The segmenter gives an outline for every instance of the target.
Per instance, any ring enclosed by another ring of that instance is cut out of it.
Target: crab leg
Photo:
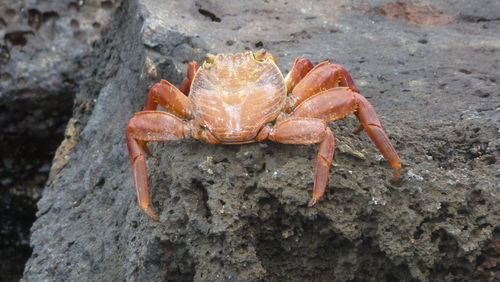
[[[324,61],[315,66],[295,87],[292,92],[291,99],[292,108],[297,106],[308,98],[320,92],[331,88],[338,84],[341,86],[347,87],[356,92],[360,92],[355,85],[349,72],[339,65],[333,64],[327,61]]]
[[[328,181],[330,167],[334,156],[335,146],[335,142],[333,134],[331,130],[323,120],[314,118],[302,117],[298,118],[289,118],[277,124],[270,132],[268,138],[273,141],[286,144],[312,144],[321,142],[317,155],[316,166],[314,177],[314,183],[312,196],[308,204],[310,207],[316,204],[319,199],[324,195]]]
[[[159,83],[155,83],[151,88],[148,93],[146,101],[144,106],[143,111],[147,111],[156,110],[158,105],[162,106],[174,114],[184,118],[189,118],[191,114],[193,106],[191,100],[182,93],[182,92],[169,82],[165,80],[161,80]]]
[[[187,63],[187,74],[182,83],[179,90],[187,96],[189,95],[189,93],[193,79],[197,70],[198,70],[199,66],[198,62],[194,61]]]
[[[361,125],[366,131],[373,142],[385,158],[393,168],[393,182],[398,180],[400,176],[401,165],[401,161],[397,153],[385,132],[382,128],[381,124],[373,107],[365,97],[353,91],[346,87],[337,87],[321,92],[303,101],[290,115],[292,117],[308,117],[319,118],[326,122],[337,120],[343,118],[352,113],[356,113]]]
[[[185,118],[189,118],[193,109],[193,104],[191,100],[177,88],[169,82],[165,80],[161,80],[159,83],[155,83],[149,90],[143,111],[151,111],[156,110],[158,105],[160,105],[178,116]],[[151,155],[149,148],[147,146],[147,141],[140,140],[139,144],[147,154]],[[193,69],[197,68],[197,62],[192,62],[188,64],[188,74],[187,78],[189,78],[189,68]]]
[[[147,170],[145,158],[145,151],[142,143],[150,141],[162,141],[177,140],[189,137],[190,131],[189,126],[179,118],[169,113],[158,111],[143,111],[135,114],[129,122],[126,128],[126,141],[128,148],[131,164],[133,170],[134,182],[136,190],[137,198],[140,207],[154,220],[158,220],[158,216],[153,210],[150,205],[151,203],[148,182]]]
[[[376,113],[373,107],[366,98],[358,93],[353,93],[357,100],[358,108],[356,114],[363,127],[380,152],[393,168],[393,176],[391,181],[395,182],[400,179],[401,165],[401,161],[394,147],[383,129]]]

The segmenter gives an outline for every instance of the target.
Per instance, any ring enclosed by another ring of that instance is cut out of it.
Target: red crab
[[[208,55],[201,68],[196,61],[188,63],[187,75],[179,89],[164,79],[153,85],[148,94],[143,110],[135,114],[130,120],[126,129],[126,138],[139,206],[152,218],[157,221],[158,217],[151,207],[145,156],[149,151],[146,144],[151,141],[165,141],[194,138],[213,144],[242,144],[267,140],[287,144],[309,144],[320,143],[316,164],[312,196],[308,204],[313,207],[324,194],[335,149],[334,135],[326,123],[343,118],[350,114],[355,113],[361,123],[357,131],[364,129],[386,159],[393,168],[393,180],[398,180],[401,168],[400,158],[383,129],[374,109],[364,96],[360,95],[349,73],[341,66],[325,61],[314,66],[309,60],[297,57],[288,75],[284,78],[273,56],[262,50],[254,53],[249,51],[244,53]],[[156,111],[158,105],[165,108],[170,112]]]

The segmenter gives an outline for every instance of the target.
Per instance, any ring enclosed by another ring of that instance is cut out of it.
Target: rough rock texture
[[[35,219],[36,203],[41,196],[43,188],[46,182],[54,153],[63,138],[64,129],[72,112],[73,100],[83,73],[81,72],[88,64],[88,58],[92,48],[91,44],[99,38],[100,31],[106,24],[115,5],[109,1],[81,1],[77,1],[2,0],[0,4],[0,219],[1,223],[0,230],[0,281],[17,281],[22,275],[24,264],[30,255],[29,238],[30,227]]]
[[[335,281],[490,280],[499,275],[500,227],[498,179],[500,91],[497,80],[500,73],[498,30],[500,24],[495,13],[500,7],[496,1],[483,1],[480,6],[464,1],[433,1],[434,6],[376,1],[334,1],[263,1],[258,4],[246,1],[162,1],[137,0],[129,2],[118,10],[103,39],[96,48],[89,75],[77,97],[83,104],[96,102],[90,114],[74,110],[81,128],[63,143],[55,160],[53,174],[39,203],[38,219],[32,229],[33,256],[26,265],[24,281],[56,280],[129,281]],[[362,92],[376,108],[389,135],[404,161],[406,170],[403,181],[397,185],[390,185],[390,169],[365,134],[352,134],[357,122],[353,116],[330,125],[337,137],[337,150],[326,197],[314,209],[306,207],[312,183],[312,174],[317,146],[295,146],[270,143],[228,146],[215,146],[193,141],[151,144],[154,155],[148,162],[155,209],[160,212],[160,222],[151,221],[137,206],[124,138],[124,128],[132,114],[141,109],[148,87],[160,78],[180,83],[187,60],[201,60],[206,52],[232,52],[265,48],[277,57],[286,72],[297,55],[308,57],[314,62],[329,59],[345,66],[352,74]],[[413,21],[423,11],[448,20]]]

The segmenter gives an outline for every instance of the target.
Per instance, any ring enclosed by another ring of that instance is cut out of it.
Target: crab
[[[348,71],[342,66],[325,61],[321,62],[314,66],[308,59],[297,57],[289,73],[284,77],[277,65],[276,59],[268,52],[261,50],[256,52],[228,53],[207,56],[201,67],[195,60],[187,64],[187,74],[179,89],[164,79],[153,85],[149,91],[143,110],[136,113],[130,120],[126,128],[126,141],[128,148],[138,203],[141,209],[154,220],[159,220],[158,216],[151,206],[145,155],[150,153],[146,142],[157,141],[167,141],[191,138],[199,139],[211,144],[242,144],[267,140],[287,144],[311,144],[320,143],[317,155],[312,193],[308,206],[313,207],[324,195],[335,150],[335,140],[332,131],[328,126],[328,122],[338,120],[354,113],[361,123],[355,131],[359,132],[364,129],[375,145],[393,168],[392,182],[400,179],[401,161],[391,142],[383,129],[374,109],[365,97],[361,95]],[[168,112],[156,110],[158,105],[164,107]]]

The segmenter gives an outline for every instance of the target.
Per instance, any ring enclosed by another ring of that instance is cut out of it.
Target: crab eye
[[[256,60],[259,62],[263,62],[266,60],[263,58],[261,58]]]
[[[205,62],[210,63],[210,64],[214,63],[215,59],[216,56],[212,54],[207,54],[205,58]]]

